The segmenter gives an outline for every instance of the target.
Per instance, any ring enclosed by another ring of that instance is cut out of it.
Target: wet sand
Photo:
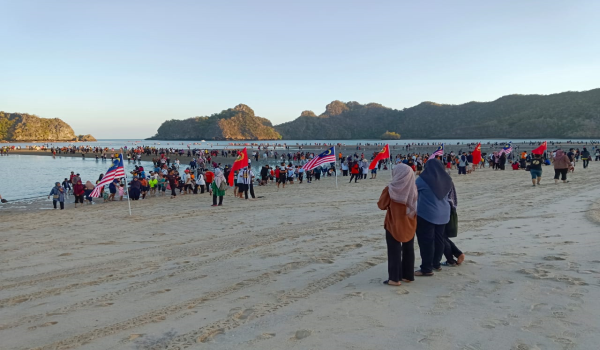
[[[396,288],[382,285],[387,276],[385,238],[382,226],[384,215],[375,204],[390,175],[381,171],[378,179],[348,184],[348,178],[339,178],[339,190],[330,178],[311,184],[294,184],[278,191],[274,185],[254,188],[259,198],[254,201],[235,200],[229,190],[222,207],[212,208],[208,195],[186,195],[176,199],[154,198],[132,203],[133,217],[127,216],[127,202],[101,204],[74,209],[69,202],[66,210],[0,211],[0,238],[3,242],[0,269],[0,336],[2,349],[369,349],[595,349],[600,339],[600,263],[598,237],[600,221],[600,162],[593,162],[587,171],[579,165],[569,184],[554,185],[550,179],[551,167],[544,167],[543,186],[532,188],[528,172],[483,170],[462,178],[454,175],[459,199],[459,235],[455,242],[468,255],[465,264]]]

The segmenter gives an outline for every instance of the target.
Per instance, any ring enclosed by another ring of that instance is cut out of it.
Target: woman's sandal
[[[432,276],[435,274],[432,272],[428,273],[424,273],[420,270],[416,271],[415,271],[414,275],[417,276],[422,276],[427,277]]]
[[[389,280],[385,280],[384,282],[383,280],[383,284],[391,286],[401,286],[401,283],[397,282],[391,281],[393,283],[399,283],[397,284],[390,284],[390,282]]]

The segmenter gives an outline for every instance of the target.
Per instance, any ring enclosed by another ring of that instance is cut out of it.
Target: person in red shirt
[[[359,179],[360,168],[357,161],[353,163],[355,164],[351,166],[351,177],[349,183],[351,183],[353,178],[354,179],[356,184],[357,182],[358,177]]]
[[[212,190],[211,185],[214,179],[214,172],[207,170],[205,173],[205,178],[206,186],[208,190],[209,193],[212,193]]]

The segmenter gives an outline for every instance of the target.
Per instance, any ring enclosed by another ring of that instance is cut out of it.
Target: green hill
[[[281,136],[274,130],[270,121],[264,118],[255,116],[254,111],[246,105],[240,104],[234,108],[225,110],[220,113],[212,115],[208,117],[198,117],[181,120],[172,120],[166,121],[159,127],[156,135],[149,139],[164,140],[202,140],[272,140],[281,139]]]
[[[12,113],[0,112],[0,140],[5,141],[75,141],[79,140],[86,141],[96,141],[91,135],[84,135],[76,136],[72,128],[66,123],[60,119],[56,118],[53,119],[41,118],[35,115],[31,115],[23,113]]]
[[[375,103],[363,105],[356,102],[345,103],[336,100],[326,106],[325,112],[317,117],[312,111],[306,111],[295,120],[274,126],[284,139],[380,139],[385,132],[394,132],[402,135],[402,139],[471,138],[600,138],[600,89],[581,92],[567,92],[549,95],[513,95],[505,96],[491,102],[471,102],[459,105],[446,105],[429,102],[424,102],[416,106],[400,110],[391,109]]]

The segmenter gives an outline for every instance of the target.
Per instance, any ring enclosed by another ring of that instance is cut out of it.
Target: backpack
[[[226,181],[222,181],[219,187],[217,188],[221,191],[226,191],[228,187],[226,183]]]

